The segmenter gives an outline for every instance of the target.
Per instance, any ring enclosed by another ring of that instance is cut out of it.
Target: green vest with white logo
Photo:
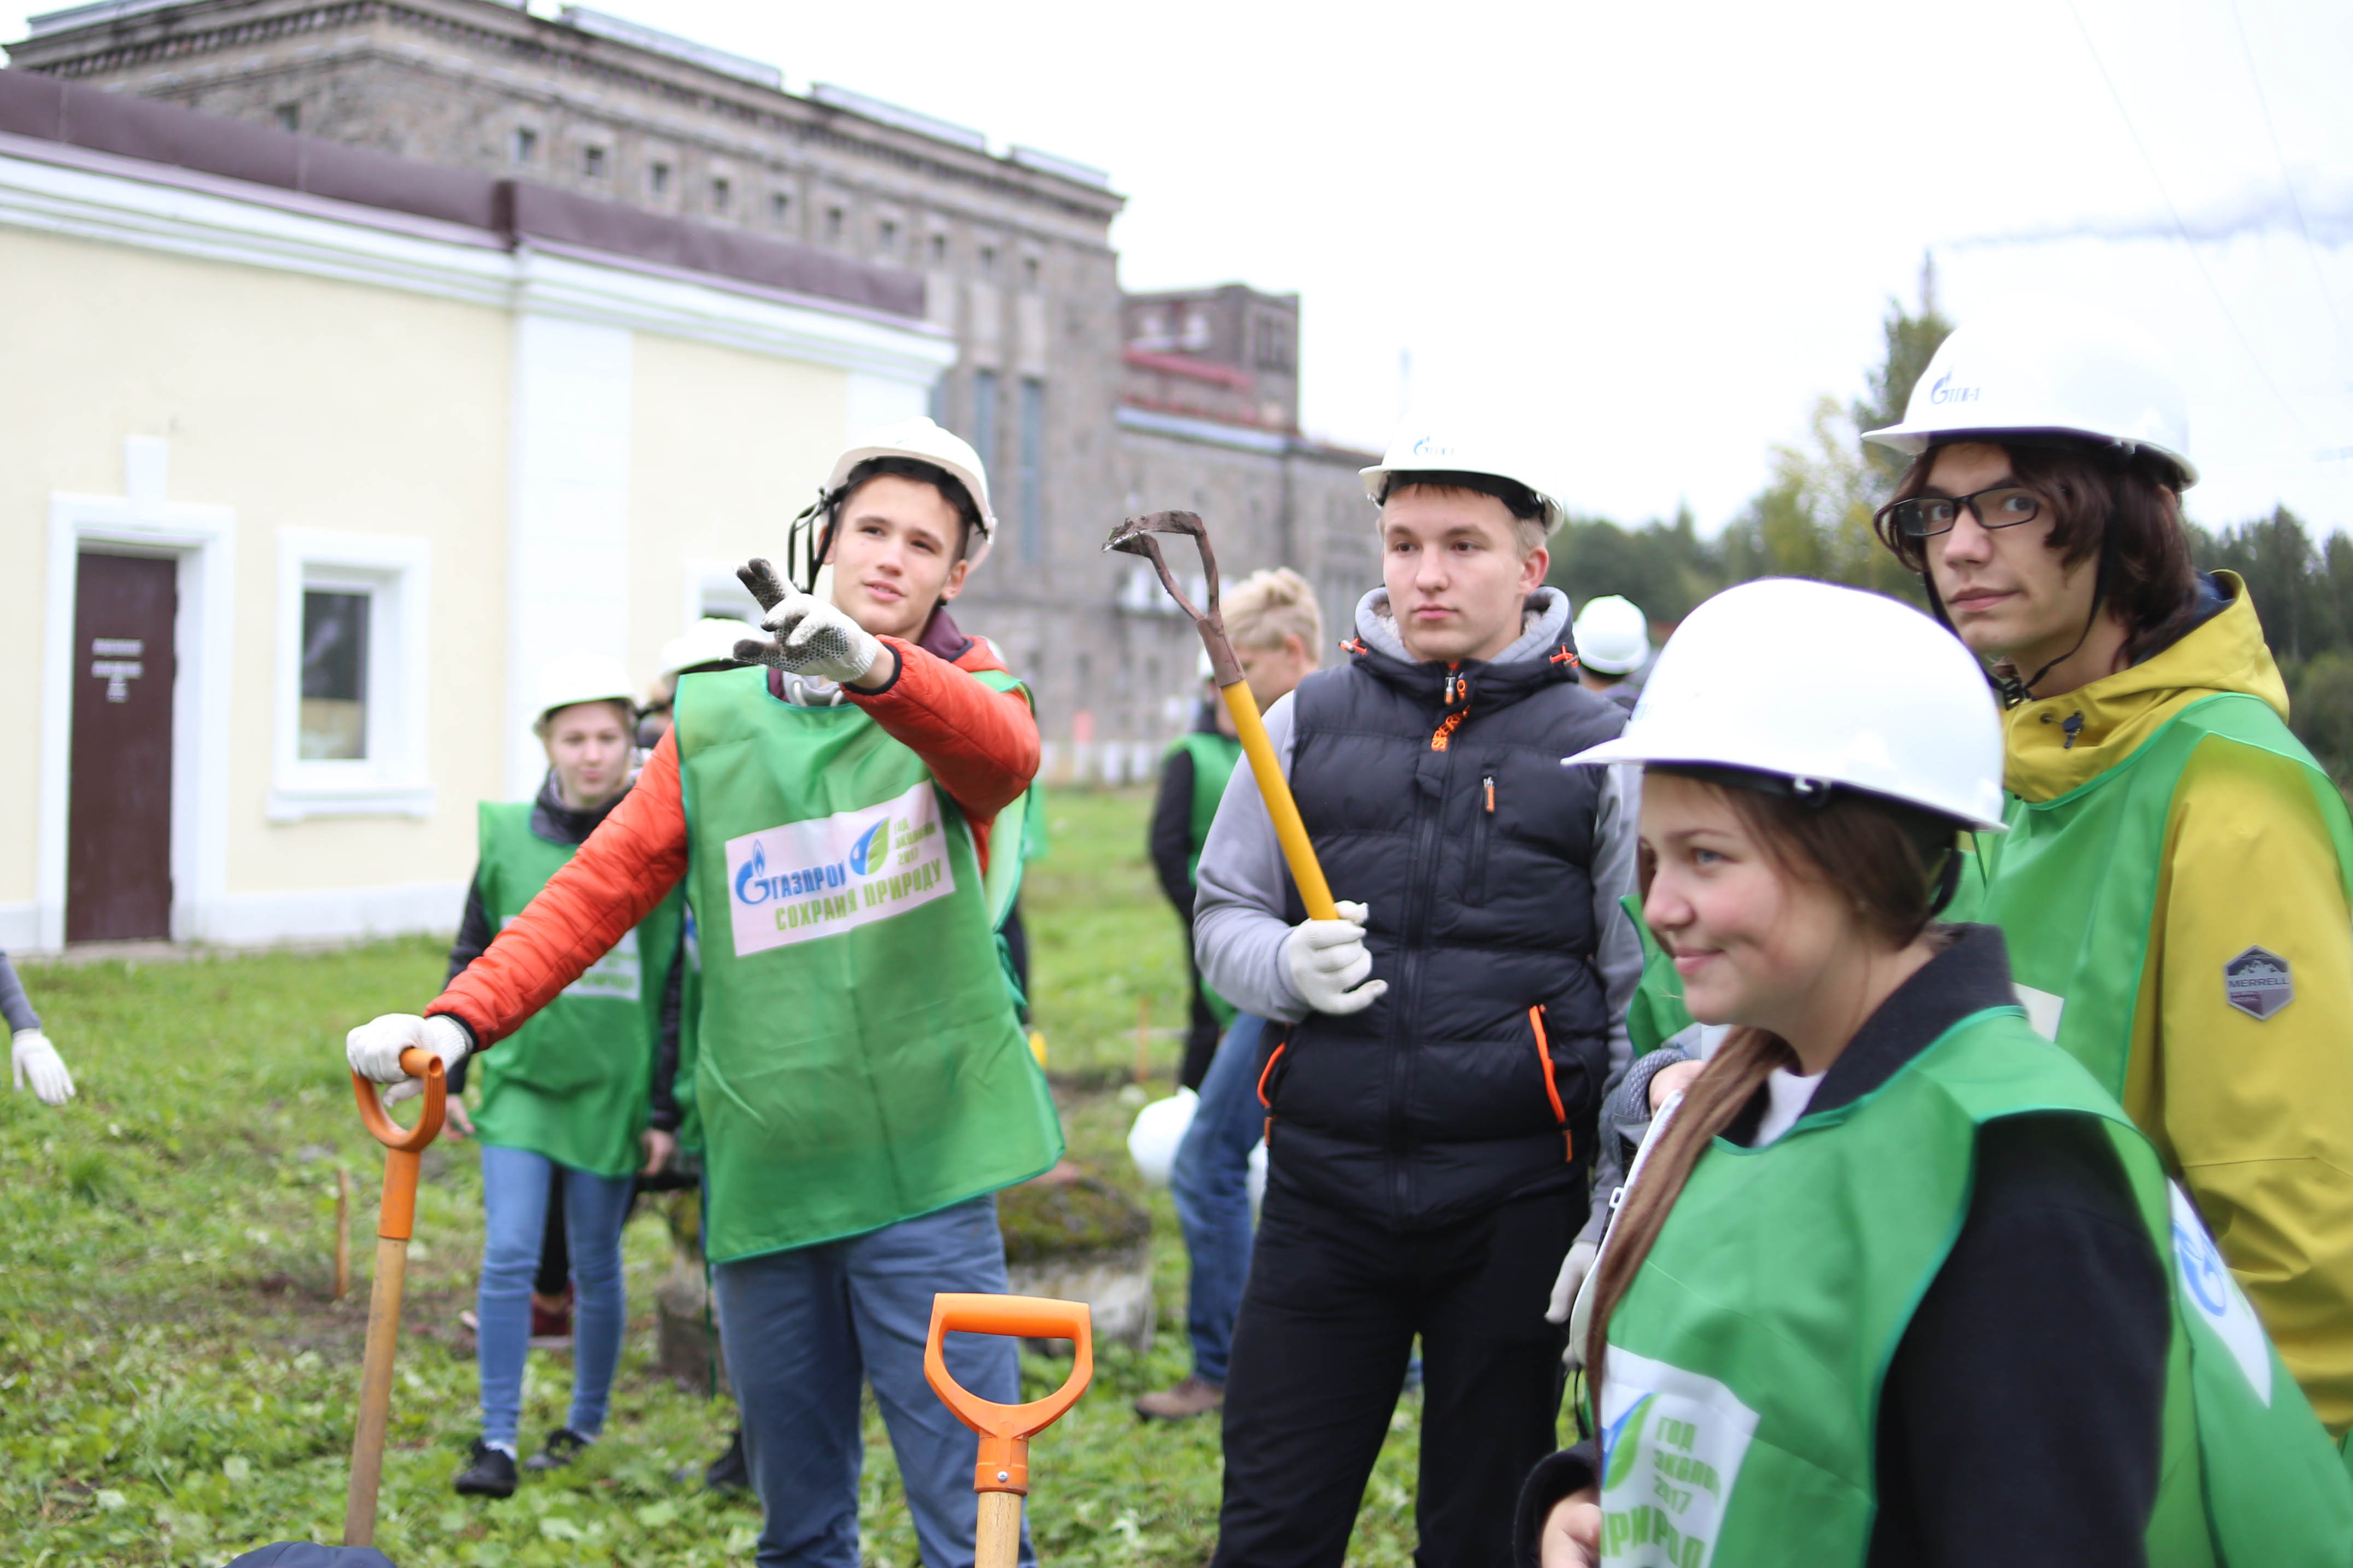
[[[2335,841],[2340,875],[2353,894],[2353,829],[2335,786],[2266,701],[2251,695],[2225,692],[2185,706],[2126,758],[2063,795],[2038,803],[2008,796],[2005,835],[1978,834],[1955,909],[1976,908],[1946,917],[1996,924],[2004,931],[2019,994],[2037,1031],[2082,1062],[2112,1095],[2123,1096],[2176,787],[2197,748],[2212,741],[2250,746],[2294,761],[2306,771]]]
[[[1190,756],[1193,766],[1193,787],[1189,806],[1187,872],[1188,880],[1197,879],[1198,860],[1226,787],[1242,754],[1240,742],[1218,732],[1194,731],[1184,734],[1170,748],[1170,755],[1181,750]],[[1221,1029],[1230,1026],[1238,1010],[1204,982],[1200,992]]]
[[[2175,1321],[2163,1413],[2158,1495],[2147,1536],[2151,1568],[2344,1563],[2353,1553],[2353,1482],[2186,1198],[2166,1179],[2155,1151],[2082,1069],[2035,1036],[2017,1011],[2004,1006],[1964,1019],[1863,1100],[1804,1117],[1777,1142],[1753,1150],[1719,1139],[1701,1158],[1609,1325],[1601,1389],[1603,1562],[1614,1568],[1830,1568],[1865,1562],[1874,1510],[1875,1427],[1885,1373],[1920,1299],[1943,1266],[1968,1210],[1978,1129],[2003,1116],[2056,1112],[2094,1118],[2112,1140],[2171,1285]]]
[[[528,1150],[570,1167],[608,1176],[628,1175],[641,1167],[652,1067],[664,989],[678,947],[683,900],[674,889],[652,912],[516,1032],[478,1059],[483,1096],[474,1124],[485,1143]],[[531,803],[483,803],[480,808],[480,887],[485,912],[495,930],[510,923],[575,852],[575,846],[551,842],[530,831]]]
[[[762,667],[691,676],[680,681],[676,733],[689,836],[688,887],[702,961],[695,1096],[708,1180],[707,1256],[722,1263],[867,1232],[1008,1186],[1050,1170],[1063,1152],[1060,1124],[1043,1073],[1029,1049],[997,960],[990,904],[966,821],[919,757],[853,704],[797,708],[770,696]],[[1018,689],[1009,676],[970,676],[998,690]]]

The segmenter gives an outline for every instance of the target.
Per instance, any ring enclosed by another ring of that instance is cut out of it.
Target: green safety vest
[[[1193,783],[1189,811],[1187,874],[1188,881],[1197,879],[1198,860],[1228,783],[1242,755],[1240,742],[1218,732],[1196,731],[1184,734],[1169,747],[1168,756],[1182,751],[1192,757]],[[1221,1031],[1231,1025],[1238,1010],[1204,982],[1199,989]]]
[[[1823,1568],[1864,1563],[1874,1513],[1875,1426],[1885,1373],[1918,1302],[1943,1265],[1968,1209],[1978,1128],[2001,1117],[2050,1111],[2094,1118],[2115,1146],[2172,1286],[2174,1324],[2163,1413],[2158,1494],[2146,1539],[2152,1568],[2344,1563],[2353,1553],[2353,1482],[2186,1197],[2166,1178],[2155,1150],[2082,1068],[2036,1037],[2017,1009],[2001,1006],[1964,1019],[1866,1098],[1803,1118],[1776,1143],[1753,1150],[1719,1139],[1702,1156],[1609,1327],[1599,1415],[1603,1563],[1648,1568]]]
[[[608,1176],[631,1175],[645,1163],[640,1141],[649,1121],[649,1096],[664,988],[679,946],[682,900],[675,889],[652,912],[511,1037],[479,1058],[483,1100],[473,1120],[483,1142],[531,1151],[569,1167]],[[551,842],[530,831],[531,803],[484,803],[480,806],[480,888],[485,913],[495,930],[511,922],[574,855],[577,847]]]
[[[683,967],[681,984],[678,1055],[672,1097],[681,1116],[678,1137],[681,1150],[699,1155],[703,1148],[701,1120],[693,1090],[699,1054],[699,1022],[702,995],[702,980],[699,934],[690,909],[687,912],[680,958]]]
[[[770,696],[762,667],[682,679],[674,712],[690,847],[687,883],[702,961],[695,1098],[705,1153],[708,1257],[721,1263],[868,1232],[1028,1179],[1053,1167],[1064,1147],[1050,1090],[1018,1022],[993,941],[994,911],[965,820],[918,756],[853,704],[801,709]],[[1010,677],[988,671],[973,676],[997,691],[1020,689]],[[1018,833],[1003,846],[1018,872]]]
[[[2063,795],[2040,803],[2008,797],[2005,835],[1978,834],[1956,906],[1975,903],[1975,912],[1958,916],[1998,925],[2005,933],[2020,996],[2037,1032],[2069,1051],[2112,1096],[2123,1096],[2176,786],[2197,748],[2212,739],[2253,747],[2295,762],[2305,769],[2335,842],[2340,875],[2353,896],[2353,833],[2341,795],[2268,703],[2252,695],[2225,692],[2190,703],[2165,722],[2128,757]]]

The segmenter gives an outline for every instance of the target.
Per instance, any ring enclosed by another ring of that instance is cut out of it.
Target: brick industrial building
[[[1100,553],[1103,534],[1127,510],[1187,506],[1210,520],[1229,574],[1283,562],[1308,574],[1335,624],[1377,575],[1377,552],[1354,471],[1367,457],[1303,438],[1298,419],[1299,301],[1236,286],[1175,293],[1124,295],[1108,230],[1125,202],[1099,170],[1030,148],[993,151],[985,134],[824,84],[791,94],[777,69],[577,6],[552,19],[489,0],[111,0],[33,18],[30,37],[9,47],[11,67],[368,149],[678,219],[686,232],[715,231],[848,259],[921,281],[925,319],[952,338],[955,359],[931,390],[932,411],[982,448],[1008,534],[959,611],[966,626],[993,636],[1038,689],[1054,773],[1133,777],[1181,721],[1195,687],[1193,637],[1127,559]],[[719,577],[689,588],[712,610],[736,605],[739,593]],[[798,492],[773,498],[777,528],[808,499]],[[630,525],[659,531],[678,522],[656,510]]]

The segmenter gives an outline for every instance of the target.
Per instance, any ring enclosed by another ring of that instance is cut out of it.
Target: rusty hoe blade
[[[1124,520],[1108,538],[1103,550],[1142,556],[1151,562],[1166,591],[1196,626],[1211,661],[1213,680],[1222,689],[1242,680],[1240,668],[1223,629],[1219,607],[1219,585],[1214,554],[1204,521],[1190,511],[1166,510]],[[1174,534],[1190,538],[1197,545],[1202,563],[1208,604],[1198,607],[1176,584],[1155,535]]]

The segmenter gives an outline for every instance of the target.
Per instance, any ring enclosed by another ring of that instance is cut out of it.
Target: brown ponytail
[[[1739,816],[1743,826],[1786,874],[1827,883],[1848,893],[1862,925],[1893,950],[1906,947],[1926,931],[1941,901],[1940,873],[1955,849],[1956,823],[1882,797],[1840,791],[1824,805],[1736,782],[1734,770],[1652,766],[1645,771],[1695,779],[1715,790]],[[1630,1189],[1606,1239],[1598,1268],[1585,1366],[1598,1412],[1609,1317],[1629,1290],[1703,1152],[1739,1116],[1775,1068],[1795,1065],[1795,1053],[1784,1039],[1760,1028],[1742,1027],[1733,1030],[1683,1094],[1683,1101],[1642,1163],[1641,1183]],[[1645,853],[1641,865],[1641,891],[1647,902],[1652,863]],[[1758,787],[1777,782],[1756,774]]]

